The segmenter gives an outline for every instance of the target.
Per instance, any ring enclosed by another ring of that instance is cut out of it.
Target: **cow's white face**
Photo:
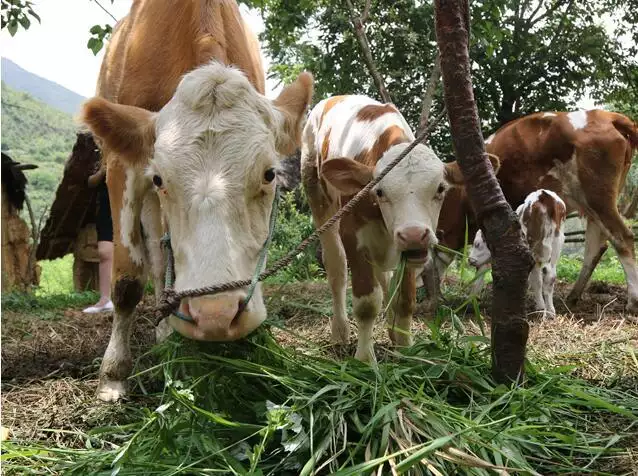
[[[152,117],[153,147],[149,154],[151,158],[140,180],[157,191],[160,200],[163,218],[170,232],[175,264],[175,290],[180,291],[242,279],[250,279],[255,271],[259,253],[266,239],[275,189],[275,165],[282,156],[293,151],[298,144],[303,118],[312,93],[312,77],[304,74],[273,102],[256,92],[241,72],[212,62],[184,76],[173,97],[160,112]],[[238,339],[248,334],[264,321],[267,315],[259,285],[243,313],[238,315],[239,307],[246,297],[246,289],[182,300],[179,311],[192,317],[194,325],[171,317],[171,324],[181,333],[194,339],[221,341]]]
[[[473,244],[468,257],[469,264],[477,269],[489,263],[491,259],[491,253],[484,238],[482,231],[479,229],[476,234],[474,239]]]
[[[429,249],[438,242],[435,232],[445,192],[452,186],[462,184],[462,176],[456,163],[444,164],[429,147],[419,144],[371,190],[372,200],[378,203],[387,231],[393,238],[394,244],[399,251],[405,253],[409,264],[416,266],[422,266],[426,260]],[[322,176],[344,194],[349,195],[357,192],[371,180],[379,175],[409,144],[399,144],[390,148],[373,168],[349,159],[341,158],[327,160],[322,167]]]
[[[424,263],[429,249],[437,243],[436,228],[445,193],[453,185],[446,177],[446,165],[426,146],[418,144],[413,151],[400,162],[372,190],[381,211],[386,228],[391,235],[398,250],[405,253],[409,263],[420,265]],[[408,145],[400,144],[389,149],[375,166],[373,177],[377,177]]]

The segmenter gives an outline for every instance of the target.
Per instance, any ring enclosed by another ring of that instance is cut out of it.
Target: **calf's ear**
[[[321,174],[324,179],[339,191],[345,195],[353,195],[357,193],[369,183],[373,177],[373,168],[350,159],[346,158],[335,158],[326,161],[321,168]]]
[[[457,161],[452,162],[445,164],[445,178],[451,185],[456,186],[463,186],[465,181]],[[486,153],[487,157],[491,164],[495,175],[497,174],[500,168],[500,161],[498,157],[494,154]]]
[[[311,102],[313,93],[313,76],[309,73],[305,72],[300,74],[296,80],[285,88],[273,102],[274,106],[283,113],[284,119],[283,128],[277,136],[277,140],[276,145],[278,152],[284,155],[292,155],[300,145],[302,128],[305,122],[306,111]]]
[[[99,97],[94,97],[83,104],[79,119],[89,128],[91,132],[98,140],[102,147],[114,152],[134,165],[140,165],[150,160],[155,140],[155,114],[147,110],[138,107],[116,104]]]

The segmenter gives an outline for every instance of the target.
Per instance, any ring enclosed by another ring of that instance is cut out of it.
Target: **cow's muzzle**
[[[239,312],[240,308],[246,297],[246,291],[238,290],[211,296],[206,296],[187,298],[182,299],[179,309],[179,313],[191,318],[193,322],[187,322],[174,316],[170,316],[170,323],[176,330],[186,337],[197,340],[206,341],[233,341],[244,337],[257,328],[265,320],[265,315],[253,309],[255,306],[248,306]]]
[[[422,265],[427,261],[429,249],[432,243],[432,234],[428,228],[421,226],[408,226],[397,231],[395,235],[396,244],[399,250],[406,259],[408,264],[418,266]]]

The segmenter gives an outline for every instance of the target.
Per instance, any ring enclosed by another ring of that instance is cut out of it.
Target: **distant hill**
[[[40,168],[26,172],[29,183],[27,191],[34,207],[37,218],[52,202],[57,187],[62,177],[65,161],[71,152],[76,139],[76,127],[71,115],[51,107],[27,93],[17,91],[2,82],[1,91],[2,98],[1,117],[1,149],[18,162],[37,164]]]
[[[27,71],[8,59],[2,57],[1,64],[2,71],[1,78],[4,83],[10,87],[16,90],[28,93],[50,106],[58,109],[72,115],[76,114],[79,111],[80,105],[86,98],[54,82],[41,77]]]

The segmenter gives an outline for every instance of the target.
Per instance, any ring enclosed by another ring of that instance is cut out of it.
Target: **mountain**
[[[27,71],[8,59],[2,57],[1,64],[1,78],[4,83],[10,87],[16,90],[28,93],[52,107],[56,108],[69,114],[74,115],[79,111],[80,105],[86,98],[54,82],[41,77]]]
[[[17,91],[7,85],[3,81],[1,87],[2,102],[1,113],[1,149],[18,162],[36,164],[40,168],[25,172],[29,181],[27,192],[32,202],[37,219],[44,210],[52,203],[56,189],[62,177],[65,162],[72,150],[76,137],[76,126],[71,115],[54,108],[24,92]]]

